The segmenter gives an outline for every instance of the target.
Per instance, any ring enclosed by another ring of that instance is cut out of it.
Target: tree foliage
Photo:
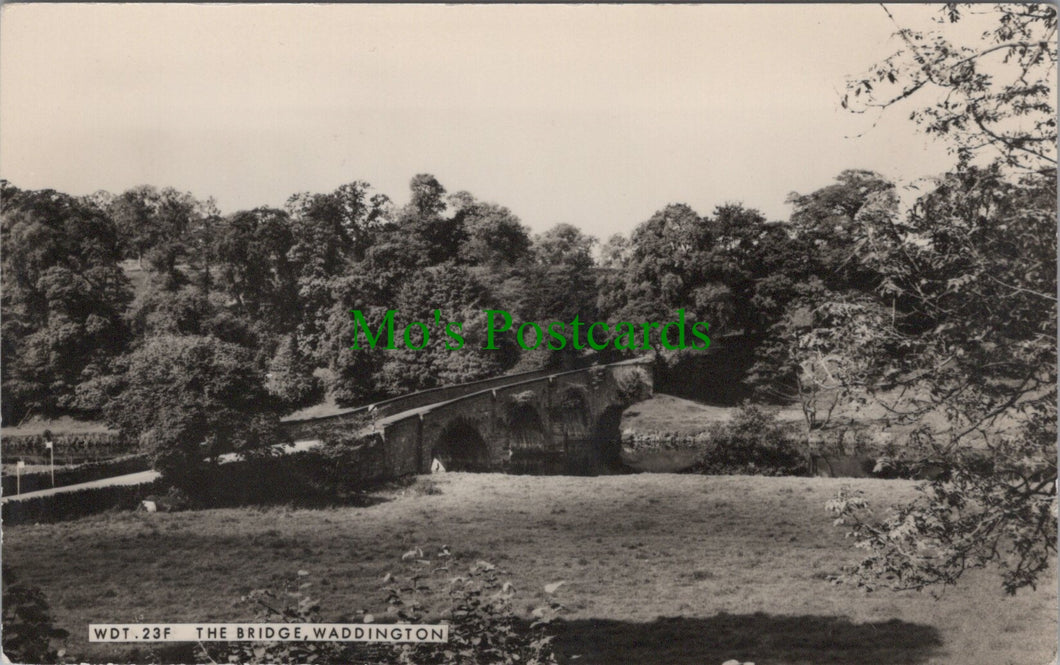
[[[119,427],[124,435],[140,442],[141,448],[150,455],[154,466],[170,482],[190,491],[194,489],[200,470],[226,452],[257,453],[288,440],[279,425],[280,405],[265,390],[265,378],[255,364],[252,352],[244,347],[221,341],[214,337],[158,335],[149,339],[138,349],[129,354],[120,391],[105,409],[108,421]]]
[[[130,283],[120,266],[120,243],[115,225],[101,209],[81,200],[50,190],[33,192],[19,190],[4,181],[2,223],[3,260],[2,271],[4,417],[17,421],[29,412],[53,414],[61,410],[93,414],[100,405],[78,401],[77,386],[105,374],[112,359],[122,352],[129,338],[122,316],[131,297]]]
[[[896,422],[910,425],[908,454],[943,465],[948,472],[925,488],[923,498],[891,515],[875,515],[860,497],[844,493],[830,505],[839,522],[850,525],[859,545],[870,552],[852,574],[861,584],[912,588],[955,583],[967,568],[998,566],[1007,592],[1034,585],[1056,551],[1056,362],[1056,225],[1055,110],[1052,105],[1056,47],[1055,8],[1042,5],[982,5],[990,22],[980,42],[963,45],[904,29],[899,32],[913,64],[895,55],[873,70],[909,98],[942,80],[951,96],[914,115],[930,132],[948,136],[961,159],[954,171],[939,179],[934,189],[920,198],[905,220],[880,218],[861,231],[858,258],[882,277],[875,294],[896,313],[880,334],[891,338],[890,351],[878,364],[891,390],[879,397]],[[968,20],[980,10],[947,5],[942,25]],[[999,159],[988,165],[970,165],[971,153],[987,145],[999,150]],[[861,79],[851,82],[853,91],[873,89]]]
[[[988,150],[1008,165],[1034,170],[1056,166],[1057,121],[1054,103],[1056,71],[1056,9],[1053,5],[1032,3],[1007,3],[964,5],[949,2],[939,13],[934,30],[917,30],[899,25],[885,5],[884,10],[896,25],[901,47],[862,75],[848,80],[843,106],[859,112],[882,111],[909,100],[922,103],[914,107],[909,116],[928,133],[946,138],[962,162]],[[967,35],[974,29],[982,30],[980,40],[967,43]]]
[[[53,641],[68,637],[68,632],[53,626],[50,608],[44,595],[39,588],[20,582],[12,571],[5,565],[2,571],[3,597],[3,653],[10,662],[29,663],[47,663],[62,662],[63,653],[52,647]]]
[[[213,226],[220,216],[212,200],[200,201],[190,193],[170,188],[159,189],[145,185],[128,190],[115,197],[97,196],[116,227],[124,258],[135,258],[142,268],[146,258],[148,268],[157,275],[168,288],[177,288],[187,281],[187,275],[177,268],[179,264],[197,266],[201,277],[209,264]]]

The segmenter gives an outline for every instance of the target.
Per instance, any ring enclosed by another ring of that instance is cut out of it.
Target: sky
[[[52,188],[79,196],[103,189],[116,193],[141,184],[172,187],[216,200],[223,213],[264,205],[280,206],[293,192],[327,192],[348,181],[364,180],[399,204],[408,200],[408,181],[417,173],[433,173],[449,192],[461,191],[508,207],[535,232],[569,222],[600,238],[631,229],[668,203],[685,202],[704,215],[725,202],[741,202],[776,220],[789,216],[788,193],[814,191],[846,168],[874,169],[902,185],[945,171],[953,161],[942,144],[919,132],[900,108],[879,118],[852,114],[839,107],[845,80],[898,48],[894,25],[878,5],[52,5],[6,4],[0,17],[0,176],[25,189]],[[926,7],[902,5],[891,8],[899,22],[925,27]]]

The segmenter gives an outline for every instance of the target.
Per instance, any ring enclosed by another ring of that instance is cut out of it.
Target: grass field
[[[823,507],[842,483],[855,484],[877,502],[901,501],[914,495],[913,483],[902,481],[703,476],[655,474],[588,478],[445,474],[379,495],[375,506],[320,509],[229,509],[169,514],[115,513],[65,523],[7,528],[4,533],[3,560],[26,582],[43,588],[58,625],[72,632],[65,645],[70,655],[90,662],[148,657],[127,647],[87,643],[87,623],[255,620],[254,612],[237,601],[241,595],[308,571],[327,620],[360,621],[363,611],[383,611],[382,576],[400,567],[399,555],[413,547],[451,546],[459,567],[484,558],[510,571],[521,614],[545,599],[544,584],[564,580],[555,596],[570,609],[557,629],[557,647],[565,664],[719,665],[732,657],[762,665],[786,663],[1043,665],[1053,657],[1057,624],[1055,574],[1041,589],[1005,599],[996,576],[978,571],[937,599],[928,594],[861,591],[831,584],[826,578],[854,555]],[[441,493],[415,491],[425,483],[433,483]]]
[[[695,435],[708,430],[713,424],[730,421],[738,407],[716,405],[663,393],[655,393],[651,398],[634,404],[623,412],[621,429],[645,432],[662,432],[683,435]],[[802,423],[803,415],[798,406],[772,407],[764,407],[768,411],[774,413],[779,421]]]

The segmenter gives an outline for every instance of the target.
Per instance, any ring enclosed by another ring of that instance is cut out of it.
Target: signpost
[[[54,446],[52,441],[48,439],[45,444],[50,454],[50,467],[51,485],[54,489],[55,486],[54,473]]]

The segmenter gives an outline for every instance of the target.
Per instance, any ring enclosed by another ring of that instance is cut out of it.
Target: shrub
[[[53,626],[49,607],[43,594],[38,588],[19,583],[9,568],[5,565],[2,570],[3,639],[2,644],[6,662],[31,663],[55,663],[64,655],[51,648],[51,640],[68,637],[68,632]]]
[[[383,577],[386,609],[379,622],[416,623],[448,623],[449,641],[442,644],[314,642],[240,642],[200,644],[195,655],[200,662],[277,663],[330,663],[386,665],[553,665],[557,662],[544,629],[563,609],[559,602],[552,601],[534,610],[535,620],[528,625],[517,618],[512,609],[516,591],[500,569],[481,560],[457,576],[451,568],[453,557],[444,546],[433,557],[418,548],[403,554],[400,570]],[[306,571],[298,571],[297,577],[284,583],[280,591],[254,590],[240,601],[255,605],[262,622],[323,623],[319,603],[309,594],[312,586]],[[431,593],[444,590],[449,605],[439,611],[432,610]],[[367,614],[361,619],[365,623],[376,622],[375,616]]]
[[[77,518],[113,509],[135,509],[147,495],[164,492],[162,485],[157,482],[131,486],[116,486],[84,489],[28,499],[7,501],[2,508],[4,527],[23,523],[54,522]]]
[[[358,662],[350,657],[351,645],[340,642],[252,642],[198,643],[195,655],[197,662],[230,662],[254,665],[265,663],[349,663]],[[266,623],[322,623],[319,604],[309,594],[309,587],[313,584],[307,580],[307,571],[298,571],[298,577],[283,583],[282,588],[278,593],[267,589],[256,589],[240,599],[241,604],[254,606],[259,611],[258,621]]]
[[[211,507],[275,503],[294,503],[315,505],[344,503],[361,497],[383,462],[381,446],[368,443],[361,448],[331,455],[318,449],[282,455],[258,456],[243,460],[209,466],[201,470],[195,482],[183,487],[194,504]]]
[[[449,641],[443,645],[431,644],[395,644],[396,661],[402,665],[513,665],[544,665],[557,663],[551,644],[552,638],[544,633],[544,628],[564,608],[554,601],[533,611],[536,620],[524,629],[513,612],[514,586],[503,578],[505,572],[485,561],[478,561],[461,573],[444,581],[437,578],[450,573],[451,553],[443,546],[432,561],[421,549],[409,551],[402,557],[406,567],[403,573],[387,575],[386,600],[393,616],[403,622],[420,623],[432,616],[426,596],[436,587],[445,586],[451,604],[449,609],[441,614],[441,620],[449,624]]]
[[[616,393],[620,403],[627,406],[651,396],[651,382],[646,372],[638,367],[626,373],[617,373],[615,377]]]
[[[738,408],[731,421],[714,425],[711,429],[707,448],[699,462],[694,467],[697,472],[708,474],[788,475],[804,475],[807,471],[807,455],[792,432],[777,420],[775,414],[753,405],[746,404]]]

